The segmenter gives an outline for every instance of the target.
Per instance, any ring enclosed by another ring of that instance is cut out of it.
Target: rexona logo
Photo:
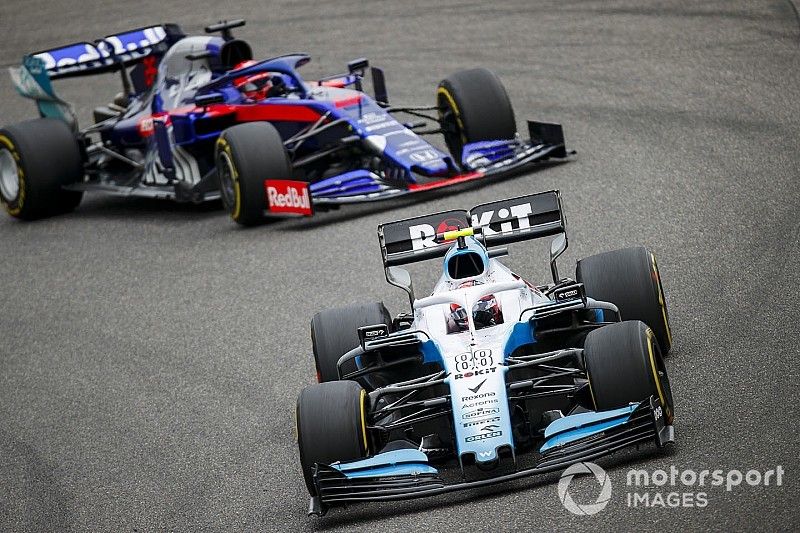
[[[313,214],[307,182],[287,180],[265,180],[265,185],[268,207],[268,211],[274,213],[282,213],[309,216]]]
[[[482,398],[492,397],[496,395],[496,393],[494,392],[484,392],[486,393],[482,393],[469,396],[464,396],[461,398],[462,402],[469,401]]]

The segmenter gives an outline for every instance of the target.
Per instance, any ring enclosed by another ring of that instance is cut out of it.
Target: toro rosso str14
[[[319,382],[304,389],[298,397],[296,416],[301,467],[311,498],[310,513],[323,514],[332,506],[353,502],[415,498],[482,486],[562,469],[574,462],[593,459],[628,446],[651,442],[660,448],[674,441],[672,395],[663,359],[672,343],[664,295],[654,255],[643,247],[623,249],[580,259],[574,279],[560,276],[555,261],[568,245],[559,192],[553,191],[478,206],[468,211],[457,210],[380,225],[378,231],[387,282],[406,291],[412,310],[392,318],[381,303],[322,311],[312,318],[312,341]],[[550,259],[553,282],[535,286],[508,269],[497,258],[506,254],[508,243],[552,236]],[[430,296],[416,298],[408,272],[399,265],[443,257],[443,271]]]
[[[17,89],[24,96],[35,100],[42,118],[0,129],[0,199],[12,216],[28,220],[75,209],[86,189],[197,202],[221,197],[232,218],[243,225],[258,224],[270,216],[311,215],[316,208],[384,199],[518,172],[542,162],[568,158],[560,125],[528,122],[530,141],[520,139],[510,101],[498,78],[486,69],[456,72],[439,84],[435,105],[423,107],[390,107],[382,71],[362,59],[350,62],[346,73],[306,82],[296,71],[311,58],[299,52],[254,62],[250,45],[232,36],[231,29],[245,24],[240,20],[206,27],[208,33],[221,32],[221,36],[186,36],[177,25],[167,24],[124,32],[92,42],[84,42],[30,54],[10,73]],[[95,108],[93,125],[80,129],[70,106],[54,93],[51,80],[118,71],[124,89],[112,103]],[[448,149],[446,153],[423,139],[423,134],[442,134]],[[362,90],[369,69],[374,96]],[[401,122],[397,117],[402,114],[413,121]]]

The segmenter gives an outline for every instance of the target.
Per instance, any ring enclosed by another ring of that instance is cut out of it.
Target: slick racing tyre
[[[79,145],[71,129],[61,120],[41,118],[9,126],[0,130],[0,201],[11,216],[25,220],[32,220],[73,211],[81,201],[83,192],[63,190],[63,186],[79,182],[83,176],[83,163]]]
[[[336,381],[311,385],[302,390],[298,398],[296,414],[297,433],[300,461],[305,481],[311,496],[316,495],[313,479],[313,468],[315,463],[329,464],[333,462],[366,458],[369,443],[366,429],[367,397],[365,390],[355,381]]]
[[[272,124],[265,122],[254,122],[236,125],[225,130],[218,139],[216,145],[216,165],[222,201],[226,209],[237,223],[247,226],[257,225],[266,221],[267,198],[264,183],[265,179],[290,179],[292,175],[292,166],[280,135]]]
[[[359,346],[359,341],[357,329],[368,325],[385,324],[391,328],[392,322],[391,316],[382,302],[357,305],[340,308],[328,309],[315,314],[311,322],[311,335],[318,380],[320,382],[326,382],[338,380],[337,362],[342,355]],[[342,369],[345,373],[355,370],[355,362],[350,362]]]
[[[643,247],[634,247],[599,254],[580,260],[577,265],[576,279],[584,284],[587,296],[615,304],[620,311],[622,320],[641,320],[652,328],[663,354],[668,354],[672,346],[672,339],[667,308],[658,268],[653,254]]]
[[[624,407],[633,402],[640,402],[651,396],[657,397],[661,403],[667,424],[671,424],[673,419],[673,400],[669,381],[664,364],[662,355],[651,328],[640,321],[624,321],[599,328],[590,332],[586,338],[584,346],[584,362],[588,378],[591,396],[596,410],[601,411]]]
[[[461,163],[464,144],[480,141],[514,139],[517,132],[513,109],[506,91],[498,77],[490,70],[483,68],[458,71],[441,81],[437,90],[437,105],[447,147],[456,161]]]

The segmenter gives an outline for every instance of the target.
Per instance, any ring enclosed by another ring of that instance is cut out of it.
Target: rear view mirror
[[[199,107],[204,107],[213,104],[217,103],[221,103],[225,101],[225,97],[222,93],[214,92],[196,95],[193,102]]]
[[[369,61],[365,58],[359,58],[351,61],[347,63],[348,70],[350,74],[358,73],[362,73],[369,65]]]
[[[388,283],[404,290],[408,295],[410,303],[413,309],[414,296],[413,285],[410,273],[406,270],[400,267],[394,266],[388,266],[385,270],[386,279]]]
[[[550,264],[554,282],[558,284],[559,278],[556,262],[557,258],[566,250],[568,243],[566,233],[561,233],[556,235],[551,242],[550,253]]]

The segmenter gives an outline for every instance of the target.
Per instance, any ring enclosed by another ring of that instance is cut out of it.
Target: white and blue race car
[[[644,247],[627,248],[579,260],[575,280],[560,277],[555,260],[568,247],[559,191],[552,191],[523,197],[380,225],[378,230],[387,281],[407,292],[412,310],[392,318],[381,303],[326,310],[312,318],[312,340],[319,383],[306,387],[299,395],[296,412],[300,463],[311,498],[309,513],[322,515],[332,506],[354,502],[408,499],[467,489],[562,469],[576,461],[590,460],[628,446],[652,441],[660,448],[674,441],[672,393],[663,360],[672,343],[664,294],[654,256]],[[554,282],[543,285],[530,284],[497,260],[507,253],[506,243],[552,236],[550,263]],[[429,297],[416,298],[409,273],[399,265],[443,257],[443,272]]]

